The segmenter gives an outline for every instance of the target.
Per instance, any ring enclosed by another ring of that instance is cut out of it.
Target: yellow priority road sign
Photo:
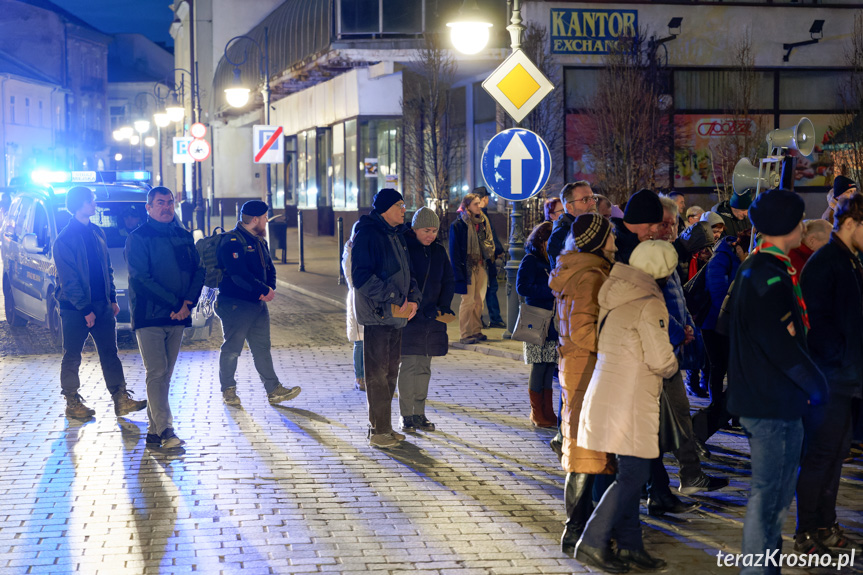
[[[553,85],[520,48],[509,56],[481,85],[494,99],[518,123],[554,89]]]

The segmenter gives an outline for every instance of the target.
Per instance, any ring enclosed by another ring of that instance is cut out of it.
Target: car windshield
[[[103,229],[106,237],[108,248],[123,248],[129,233],[146,220],[145,201],[99,201],[97,205],[96,214],[90,218],[91,222]],[[57,230],[62,230],[72,217],[64,207],[58,207],[56,216]]]

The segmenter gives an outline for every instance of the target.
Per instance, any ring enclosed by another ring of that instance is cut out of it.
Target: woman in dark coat
[[[537,427],[557,427],[557,417],[554,412],[553,401],[553,377],[557,364],[557,344],[558,334],[554,319],[550,324],[545,343],[541,346],[524,342],[524,362],[531,365],[529,389],[531,411],[530,420]],[[552,229],[552,223],[547,221],[540,224],[532,231],[525,244],[525,255],[519,266],[516,282],[516,290],[527,305],[552,310],[555,303],[554,296],[548,284],[551,270],[546,248]]]
[[[422,292],[422,298],[416,314],[402,331],[402,351],[398,380],[399,398],[402,431],[413,432],[417,430],[434,431],[435,425],[426,418],[425,405],[431,373],[430,367],[432,356],[446,356],[448,348],[446,324],[436,318],[443,315],[455,320],[451,307],[454,290],[454,276],[446,250],[437,238],[439,219],[433,210],[423,207],[414,214],[411,228],[405,234],[412,269],[418,286]]]

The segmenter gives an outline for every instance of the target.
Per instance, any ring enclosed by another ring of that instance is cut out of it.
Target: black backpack
[[[203,238],[196,243],[196,248],[200,256],[201,265],[206,270],[204,282],[205,286],[212,289],[218,288],[223,276],[224,269],[221,264],[218,257],[218,253],[223,241],[231,237],[236,237],[242,244],[245,248],[246,243],[242,235],[231,231],[226,231],[220,227],[216,227],[210,236]]]
[[[711,297],[706,284],[707,272],[706,274],[707,265],[705,264],[691,279],[684,284],[683,288],[686,305],[692,317],[695,324],[700,327],[704,322],[709,314],[711,307]]]

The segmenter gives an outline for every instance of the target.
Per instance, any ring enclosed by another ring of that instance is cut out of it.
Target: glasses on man
[[[597,198],[594,194],[583,198],[578,199],[574,199],[566,203],[575,203],[580,202],[584,205],[589,205],[589,204],[597,202]]]
[[[554,215],[556,215],[564,213],[565,210],[562,208],[561,208],[551,213]]]

